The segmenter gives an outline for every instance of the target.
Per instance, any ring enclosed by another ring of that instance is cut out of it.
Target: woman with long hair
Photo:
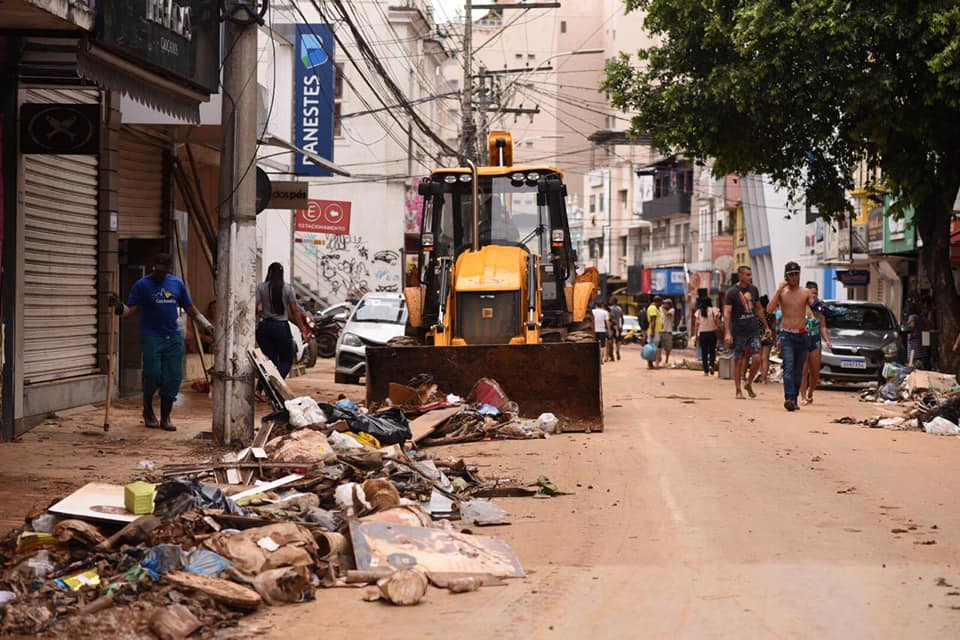
[[[293,339],[289,324],[291,318],[305,334],[304,322],[296,301],[296,296],[292,286],[284,281],[284,269],[280,263],[275,262],[269,265],[266,279],[257,286],[256,294],[258,321],[256,332],[257,342],[262,352],[274,363],[282,377],[286,378],[293,364],[295,355]]]
[[[697,307],[694,313],[694,324],[695,338],[701,350],[704,375],[711,375],[715,367],[717,346],[717,329],[721,327],[722,322],[718,309],[712,306],[710,296],[702,296],[697,299]]]
[[[814,294],[814,305],[807,310],[806,329],[808,344],[808,353],[801,379],[799,398],[802,404],[813,404],[813,395],[816,388],[819,384],[823,343],[827,344],[828,348],[832,348],[827,330],[825,317],[821,312],[821,302],[818,297],[818,286],[816,282],[811,281],[806,283],[806,287]]]

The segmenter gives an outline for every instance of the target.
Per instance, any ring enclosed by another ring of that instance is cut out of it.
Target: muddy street
[[[877,411],[848,391],[820,391],[815,404],[788,415],[783,409],[780,385],[759,386],[757,400],[734,400],[732,384],[685,370],[646,370],[636,350],[625,350],[624,360],[603,366],[606,429],[603,433],[562,435],[548,440],[487,442],[449,447],[448,454],[476,460],[484,473],[533,477],[544,473],[572,495],[545,499],[497,499],[512,515],[512,524],[480,531],[509,541],[529,574],[525,579],[459,596],[432,589],[425,603],[411,609],[361,601],[359,590],[339,589],[320,592],[316,601],[302,606],[267,609],[249,621],[273,638],[323,631],[324,638],[357,638],[376,628],[392,638],[445,638],[490,637],[524,638],[749,637],[955,637],[960,624],[960,514],[955,508],[950,479],[960,455],[957,439],[831,423],[839,415],[867,416]],[[331,611],[336,611],[337,625],[329,624]]]
[[[865,419],[882,411],[882,405],[861,403],[854,391],[820,390],[815,403],[791,414],[783,411],[781,385],[757,385],[757,400],[734,400],[733,384],[684,369],[647,370],[636,348],[625,348],[623,361],[603,365],[605,431],[557,435],[548,439],[488,441],[424,449],[435,459],[451,456],[472,461],[484,477],[510,477],[531,481],[543,474],[569,494],[550,498],[496,498],[509,513],[511,525],[472,529],[510,543],[528,577],[463,595],[430,588],[423,603],[411,608],[364,602],[361,588],[320,589],[314,601],[299,605],[264,607],[230,631],[233,636],[301,637],[358,638],[375,633],[392,638],[458,638],[489,637],[520,638],[804,638],[895,637],[954,638],[960,623],[960,515],[954,507],[951,480],[960,452],[957,438],[831,422],[842,415]],[[135,404],[122,403],[110,434],[99,429],[103,409],[89,408],[53,417],[17,442],[0,446],[0,513],[6,530],[22,523],[24,515],[88,481],[128,482],[143,459],[160,465],[222,454],[196,435],[209,429],[209,399],[186,392],[178,409],[181,431],[171,434],[143,429]],[[295,391],[329,401],[341,392],[360,400],[363,387],[333,385],[331,361],[323,361],[306,376],[290,380]]]

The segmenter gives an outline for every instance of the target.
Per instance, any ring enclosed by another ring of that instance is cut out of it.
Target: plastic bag
[[[359,409],[356,404],[347,398],[341,398],[335,403],[338,408],[346,409],[355,412]]]
[[[34,532],[45,533],[52,533],[54,526],[61,521],[61,517],[47,512],[31,520],[31,527]]]
[[[924,430],[928,433],[940,435],[960,435],[960,426],[942,417],[937,416],[924,424]]]
[[[508,513],[491,500],[479,499],[464,501],[460,502],[460,510],[461,520],[465,523],[473,523],[479,526],[485,525],[504,524],[509,524]]]
[[[338,512],[330,511],[317,507],[313,507],[308,510],[304,521],[315,524],[324,529],[331,532],[336,532],[344,522],[343,518]]]
[[[191,573],[216,577],[232,565],[230,561],[222,556],[212,551],[204,549],[195,549],[186,556],[186,561],[184,564],[184,571]]]
[[[400,409],[392,408],[380,413],[374,414],[362,415],[343,408],[327,404],[319,404],[329,422],[336,422],[343,420],[347,422],[351,431],[359,433],[367,433],[375,437],[382,446],[400,444],[412,438],[408,420]]]
[[[52,561],[49,552],[45,550],[41,550],[36,554],[19,563],[12,572],[26,578],[37,579],[41,579],[56,570],[56,566]]]
[[[558,431],[559,421],[557,417],[552,413],[546,412],[548,413],[542,413],[538,418],[538,425],[545,433],[552,434],[556,433]]]
[[[360,442],[353,438],[336,431],[332,431],[327,437],[330,444],[334,449],[361,449],[365,447]]]
[[[159,544],[147,550],[141,561],[141,566],[152,571],[157,574],[164,574],[181,569],[185,563],[185,555],[182,549],[179,545],[169,544]]]
[[[290,425],[297,428],[301,428],[326,424],[326,417],[317,402],[312,397],[304,396],[287,401],[283,403],[289,414],[289,421]]]
[[[643,346],[641,353],[641,357],[645,360],[652,362],[656,359],[658,349],[656,345],[652,343],[648,343]]]
[[[884,400],[893,400],[895,401],[900,399],[900,387],[894,382],[888,382],[880,387],[879,394]]]
[[[195,509],[220,509],[227,513],[238,515],[247,515],[245,511],[232,500],[225,496],[219,488],[196,481],[173,480],[162,484],[157,487],[154,501],[155,506],[154,513],[158,517],[169,519]]]

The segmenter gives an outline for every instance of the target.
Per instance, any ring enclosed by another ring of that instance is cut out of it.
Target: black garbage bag
[[[246,515],[245,511],[223,493],[219,488],[201,483],[197,481],[173,480],[160,484],[156,490],[154,502],[154,514],[161,518],[170,519],[192,510],[199,509],[220,509],[226,513],[238,515]]]
[[[342,420],[346,421],[351,431],[359,433],[367,433],[373,436],[383,445],[401,444],[412,437],[408,421],[400,409],[392,408],[380,413],[363,415],[346,408],[323,403],[320,403],[320,407],[326,416],[329,424]]]

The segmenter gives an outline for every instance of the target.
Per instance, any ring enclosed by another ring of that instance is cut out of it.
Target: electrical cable
[[[406,97],[376,58],[374,53],[366,43],[362,35],[343,4],[342,0],[333,0],[333,4],[340,12],[341,16],[350,30],[362,55],[373,67],[387,85],[389,90],[421,130],[425,134],[437,144],[439,148],[451,155],[458,156],[457,152],[436,134],[422,119],[408,103]],[[310,1],[319,10],[317,0]]]

